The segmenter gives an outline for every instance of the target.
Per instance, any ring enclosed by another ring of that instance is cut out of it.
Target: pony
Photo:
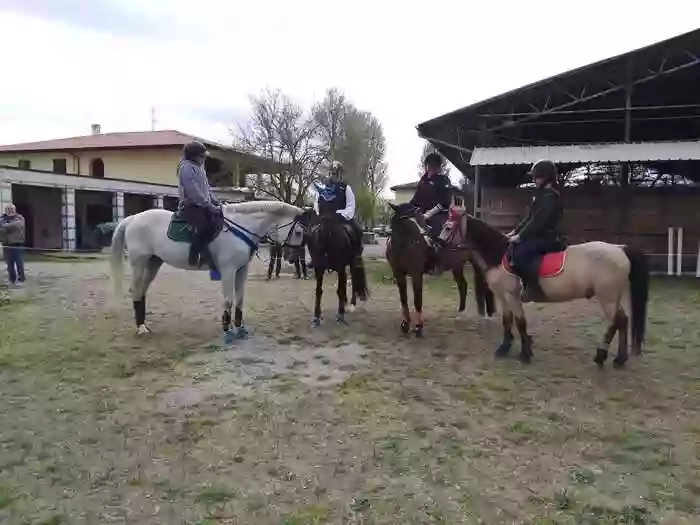
[[[308,247],[316,281],[314,311],[311,323],[315,328],[321,325],[321,303],[323,292],[323,282],[326,271],[331,270],[337,272],[337,287],[338,305],[336,317],[336,323],[348,324],[345,318],[347,302],[347,269],[349,265],[353,298],[358,297],[364,302],[369,296],[366,274],[362,258],[357,256],[351,234],[338,218],[333,216],[327,217],[321,217],[312,209],[307,209],[298,222],[306,227],[306,235],[304,241]],[[284,252],[285,259],[289,261],[298,253],[298,248],[288,245]]]
[[[222,214],[219,227],[208,248],[213,264],[220,275],[224,299],[222,321],[225,342],[230,343],[235,338],[245,338],[248,332],[243,325],[243,310],[249,263],[261,241],[273,231],[286,241],[282,245],[294,247],[303,240],[303,228],[299,222],[304,210],[286,203],[275,201],[253,201],[241,203],[222,205]],[[163,263],[182,270],[209,270],[209,266],[194,268],[188,264],[189,245],[192,235],[191,227],[175,212],[162,209],[151,209],[122,219],[115,228],[112,241],[111,268],[115,294],[121,293],[124,253],[125,247],[132,271],[130,290],[138,335],[150,332],[145,322],[146,312],[146,293]],[[235,307],[232,331],[231,326],[231,311],[235,298]]]
[[[412,283],[415,314],[413,332],[416,337],[423,337],[424,321],[422,312],[423,302],[423,276],[428,258],[433,249],[433,242],[429,238],[427,226],[414,206],[409,203],[394,205],[389,203],[394,213],[391,219],[391,231],[386,250],[386,258],[391,268],[395,282],[398,287],[403,316],[400,328],[405,335],[411,330],[411,318],[408,305],[407,288],[407,279],[410,275]],[[447,247],[441,251],[437,267],[437,275],[446,269],[451,269],[453,277],[457,285],[459,294],[459,313],[465,312],[466,307],[467,283],[463,271],[465,263],[469,261],[474,269],[475,292],[478,311],[481,316],[493,316],[495,312],[495,302],[492,292],[488,289],[482,269],[472,261],[470,252],[460,247]]]
[[[646,254],[626,245],[609,244],[600,240],[567,246],[563,251],[546,253],[539,261],[539,281],[545,297],[544,302],[565,302],[581,298],[597,298],[608,324],[597,347],[594,361],[601,369],[608,358],[608,350],[616,334],[618,334],[618,350],[613,362],[615,369],[624,366],[628,359],[628,328],[631,324],[632,349],[635,355],[641,355],[645,336],[649,283],[649,267]],[[465,241],[473,252],[478,265],[484,270],[489,287],[502,304],[503,339],[495,354],[498,359],[507,356],[513,344],[512,326],[514,321],[520,336],[521,344],[520,361],[530,364],[532,356],[532,339],[528,332],[521,297],[522,287],[520,278],[513,272],[510,261],[510,245],[505,235],[483,221],[465,213],[447,225],[442,235],[444,239],[455,235]],[[626,311],[622,303],[625,295],[630,297],[630,312]]]

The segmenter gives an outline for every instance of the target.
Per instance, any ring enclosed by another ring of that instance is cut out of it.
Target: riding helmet
[[[442,167],[442,158],[440,154],[435,152],[429,154],[425,157],[424,164],[427,168],[429,166],[438,168]]]
[[[551,183],[553,184],[557,182],[558,174],[556,166],[551,160],[542,159],[537,161],[533,164],[528,172],[528,174],[532,176],[533,181],[540,179],[544,180],[547,183]]]
[[[191,161],[195,161],[196,158],[207,154],[207,150],[206,146],[202,143],[198,141],[191,141],[184,146],[183,150],[183,154],[184,158]]]

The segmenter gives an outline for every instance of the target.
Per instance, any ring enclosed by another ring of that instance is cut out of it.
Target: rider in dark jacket
[[[421,212],[430,229],[430,235],[435,244],[436,250],[428,264],[427,271],[431,271],[435,265],[440,244],[438,237],[449,215],[449,209],[452,197],[452,185],[449,177],[442,172],[442,158],[439,153],[430,153],[424,160],[425,173],[420,180],[410,203]]]
[[[363,234],[362,229],[355,219],[356,207],[355,195],[350,186],[343,181],[343,175],[344,169],[342,164],[338,161],[334,161],[330,169],[326,185],[317,187],[318,193],[314,206],[316,213],[320,216],[334,216],[343,224],[350,228],[355,246],[356,255],[360,256],[362,252],[362,238]]]
[[[179,164],[177,172],[179,191],[179,199],[178,210],[181,214],[195,229],[189,253],[189,265],[197,267],[203,262],[200,258],[209,258],[207,253],[206,246],[211,240],[215,227],[215,218],[221,214],[220,203],[213,197],[204,167],[205,160],[208,153],[206,147],[201,142],[193,141],[185,145],[183,152],[183,157]]]
[[[544,299],[544,294],[539,283],[539,266],[542,255],[549,252],[565,249],[565,241],[560,229],[560,223],[563,211],[560,193],[556,188],[558,175],[555,164],[548,160],[540,160],[533,164],[529,172],[536,185],[535,195],[527,214],[508,236],[509,241],[515,244],[512,259],[513,266],[523,281],[523,301],[536,301]]]

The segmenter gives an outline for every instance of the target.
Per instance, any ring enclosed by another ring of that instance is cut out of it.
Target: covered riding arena
[[[653,269],[667,273],[696,273],[700,232],[697,209],[700,205],[700,86],[700,29],[631,52],[552,77],[432,119],[418,126],[419,134],[434,144],[471,181],[477,215],[506,230],[514,226],[530,201],[530,188],[522,188],[529,165],[542,157],[557,162],[564,181],[565,228],[570,243],[598,240],[634,245],[652,255]]]
[[[399,296],[383,257],[365,259],[371,296],[363,307],[347,315],[348,325],[335,324],[335,278],[325,279],[322,327],[310,327],[315,283],[286,276],[266,282],[264,262],[253,257],[243,314],[252,338],[224,347],[220,336],[221,287],[204,272],[185,272],[164,267],[149,292],[147,308],[153,334],[134,336],[132,304],[126,289],[114,296],[105,258],[74,255],[67,261],[30,261],[26,287],[7,292],[0,308],[0,522],[12,524],[153,524],[358,525],[456,524],[521,525],[695,524],[700,522],[700,370],[698,309],[700,292],[695,276],[654,277],[651,285],[646,353],[629,361],[624,369],[597,368],[592,361],[604,327],[595,301],[525,306],[535,353],[531,366],[521,365],[517,358],[495,361],[492,355],[502,336],[501,320],[477,317],[470,274],[467,316],[457,316],[458,296],[450,275],[427,279],[424,310],[426,326],[423,340],[401,335]],[[525,165],[484,165],[478,169],[485,202],[502,173],[522,174]]]

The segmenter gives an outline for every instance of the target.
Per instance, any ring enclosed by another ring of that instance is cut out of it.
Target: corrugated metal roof
[[[649,161],[700,160],[700,141],[684,141],[680,142],[615,143],[611,144],[587,144],[556,146],[521,146],[509,147],[475,148],[469,161],[472,166],[499,165],[527,165],[542,159],[548,159],[558,163],[620,162]]]

